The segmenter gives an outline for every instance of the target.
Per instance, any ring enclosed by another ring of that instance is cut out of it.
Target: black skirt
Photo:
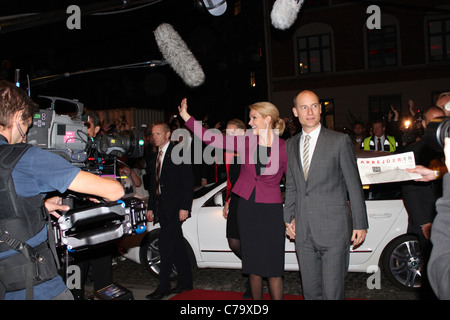
[[[239,240],[240,239],[239,234],[238,226],[237,211],[239,196],[233,193],[231,193],[228,213],[226,225],[226,237]]]
[[[255,190],[252,194],[248,200],[238,196],[238,209],[237,207],[239,232],[241,244],[242,262],[242,272],[245,274],[255,274],[264,277],[279,277],[284,275],[285,237],[285,228],[283,216],[283,207],[281,203],[255,203]]]

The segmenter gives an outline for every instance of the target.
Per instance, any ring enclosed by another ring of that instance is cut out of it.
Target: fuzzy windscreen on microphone
[[[157,27],[157,28],[154,32],[155,37],[158,47],[164,58],[170,65],[175,72],[181,77],[185,84],[191,87],[196,87],[201,85],[205,79],[205,75],[200,65],[186,44],[170,24],[164,23]]]
[[[299,11],[304,1],[305,0],[276,0],[273,6],[271,13],[271,17],[272,25],[276,28],[282,30],[289,29],[295,21],[297,17]]]

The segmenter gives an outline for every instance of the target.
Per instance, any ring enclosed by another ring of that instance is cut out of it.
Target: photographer
[[[2,210],[0,214],[0,299],[11,300],[33,299],[40,300],[71,300],[73,297],[58,274],[54,246],[50,244],[52,237],[47,234],[48,212],[46,207],[51,211],[64,208],[52,199],[44,206],[43,199],[46,193],[57,191],[61,193],[69,190],[101,197],[108,201],[120,199],[124,193],[121,184],[115,180],[102,178],[75,167],[58,155],[26,144],[26,133],[31,125],[33,114],[39,111],[38,107],[23,91],[7,81],[0,81],[0,171],[0,199]]]
[[[423,262],[422,285],[420,291],[424,298],[433,298],[432,291],[428,283],[426,269],[432,246],[430,239],[431,226],[436,214],[435,202],[442,194],[442,186],[441,181],[420,182],[410,181],[405,181],[402,185],[402,193],[405,207],[408,214],[408,233],[415,234],[418,238],[424,263]],[[445,166],[441,160],[444,156],[443,151],[437,151],[430,147],[423,138],[409,145],[404,148],[403,152],[413,151],[416,164],[436,170],[441,166]],[[425,129],[431,121],[437,118],[446,116],[444,111],[438,107],[432,106],[425,111],[422,125]]]
[[[443,176],[443,196],[436,201],[437,216],[434,220],[431,232],[431,240],[433,247],[428,265],[428,275],[430,284],[438,298],[444,300],[450,299],[450,213],[450,176],[448,173]],[[417,166],[413,169],[407,169],[407,171],[421,174],[422,178],[416,181],[431,181],[437,178],[436,171],[423,166]],[[445,138],[445,145],[444,150],[446,167],[450,170],[450,138]]]

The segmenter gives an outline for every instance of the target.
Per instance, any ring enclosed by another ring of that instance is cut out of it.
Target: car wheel
[[[154,277],[159,278],[160,269],[160,265],[161,261],[159,251],[158,240],[160,232],[160,229],[155,229],[146,235],[146,236],[141,243],[140,250],[140,259],[141,263]],[[188,242],[184,240],[187,247],[189,257],[192,267],[195,262],[195,257],[191,248]],[[172,272],[169,278],[173,279],[177,277],[177,271],[175,265],[172,265]]]
[[[395,286],[399,288],[414,291],[421,287],[422,278],[421,273],[423,269],[423,260],[421,256],[421,249],[417,237],[413,235],[403,235],[391,241],[384,249],[380,261],[380,267],[390,282]]]

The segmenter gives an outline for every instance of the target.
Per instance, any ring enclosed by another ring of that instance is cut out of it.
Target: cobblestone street
[[[420,300],[421,298],[418,292],[413,292],[396,288],[381,273],[380,289],[369,289],[367,286],[367,279],[372,275],[364,273],[348,273],[346,281],[346,297],[350,299],[389,300]],[[195,268],[193,271],[195,289],[214,290],[220,290],[242,292],[245,286],[246,278],[242,275],[241,270],[223,269],[203,269]],[[148,289],[148,293],[154,292],[158,284],[158,280],[149,273],[143,266],[129,260],[124,260],[117,263],[114,267],[114,281],[125,287],[138,287],[142,289]],[[302,293],[300,276],[298,272],[286,272],[284,282],[284,293],[291,295],[301,295]],[[264,290],[268,291],[266,285]],[[171,286],[175,286],[174,282]]]

